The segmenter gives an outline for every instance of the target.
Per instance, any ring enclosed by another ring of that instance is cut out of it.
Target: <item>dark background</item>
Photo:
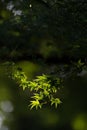
[[[79,76],[74,79],[70,78],[65,82],[64,87],[60,90],[60,94],[62,102],[57,109],[48,105],[41,109],[35,110],[30,110],[28,106],[30,101],[30,92],[27,88],[24,92],[18,85],[18,84],[6,75],[7,68],[5,63],[9,62],[15,62],[17,66],[20,66],[26,74],[30,80],[36,76],[43,73],[50,72],[56,67],[60,64],[61,65],[66,64],[70,64],[70,62],[78,61],[80,59],[86,62],[87,56],[87,32],[86,28],[87,22],[87,2],[80,0],[81,1],[75,0],[52,0],[21,0],[17,1],[17,0],[8,1],[1,0],[0,3],[0,130],[29,130],[29,129],[33,130],[35,129],[42,130],[46,129],[55,130],[59,129],[60,130],[87,130],[87,86],[87,72],[85,71]]]

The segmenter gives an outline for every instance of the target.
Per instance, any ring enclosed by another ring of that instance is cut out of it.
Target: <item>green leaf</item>
[[[51,101],[51,107],[54,103],[55,104],[55,108],[57,108],[58,104],[61,104],[62,103],[59,98],[52,98]]]
[[[57,91],[56,87],[54,85],[52,89],[53,93],[56,93]]]
[[[37,80],[36,78],[35,81],[46,81],[47,80],[47,76],[43,74],[42,76],[37,76]]]
[[[46,90],[45,89],[43,93],[46,97],[49,96],[49,92]]]
[[[84,65],[83,61],[82,63],[81,60],[82,59],[78,60],[77,65],[78,68]]]
[[[42,106],[38,100],[33,100],[35,101],[29,101],[32,103],[29,105],[31,110],[33,108],[35,107],[37,110],[37,108],[41,108]]]
[[[30,81],[29,80],[28,87],[31,91],[35,90],[38,91],[39,87],[38,83],[34,81]]]
[[[39,94],[35,93],[34,96],[31,97],[34,98],[36,100],[42,100],[43,99],[43,95],[41,94]]]

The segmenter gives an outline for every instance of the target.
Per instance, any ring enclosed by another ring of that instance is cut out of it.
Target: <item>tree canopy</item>
[[[16,1],[18,0],[12,1],[5,1],[7,2],[1,1],[0,4],[0,44],[1,47],[0,54],[1,59],[8,59],[8,58],[12,60],[23,59],[29,59],[33,57],[48,59],[57,59],[62,61],[65,59],[68,61],[72,59],[76,60],[81,58],[84,59],[87,57],[86,50],[87,52],[87,46],[86,41],[87,43],[86,33],[87,35],[86,28],[86,22],[87,24],[86,15],[86,11],[87,3],[83,0],[82,1],[76,0],[32,0],[30,1],[26,0],[22,0]]]

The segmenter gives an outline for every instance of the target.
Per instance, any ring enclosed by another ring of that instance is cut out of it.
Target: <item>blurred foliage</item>
[[[65,64],[65,65],[59,64],[55,66],[53,65],[48,65],[46,64],[45,66],[40,63],[37,65],[42,66],[42,71],[46,73],[45,74],[57,77],[61,77],[61,75],[64,80],[65,78],[64,87],[59,89],[57,94],[56,97],[60,98],[62,102],[62,104],[58,105],[58,109],[54,109],[56,108],[49,105],[51,104],[44,105],[46,104],[43,105],[42,109],[37,109],[37,111],[33,109],[30,111],[28,107],[30,101],[33,100],[31,97],[34,96],[34,91],[31,91],[26,87],[25,91],[23,91],[22,87],[19,87],[18,79],[17,81],[16,79],[17,83],[13,80],[11,80],[11,77],[7,79],[6,80],[7,77],[5,71],[7,66],[7,71],[11,75],[12,73],[11,68],[13,68],[14,64],[10,62],[9,63],[5,63],[1,66],[0,67],[0,105],[1,103],[1,102],[5,102],[8,100],[13,104],[14,110],[12,113],[6,113],[8,112],[3,113],[6,118],[4,119],[8,122],[4,125],[10,127],[7,129],[18,130],[24,130],[26,127],[26,130],[30,128],[33,130],[35,129],[42,130],[46,129],[55,130],[59,129],[62,130],[66,129],[69,130],[76,130],[76,129],[80,130],[80,127],[85,129],[86,125],[87,104],[86,102],[87,96],[86,91],[87,93],[87,71],[85,74],[77,68],[77,65],[80,61],[80,65],[84,63],[80,60],[79,61],[70,65]],[[18,71],[22,71],[22,69],[18,67],[18,66],[22,67],[24,72],[27,77],[28,81],[32,81],[35,79],[35,75],[41,75],[42,73],[40,69],[39,72],[41,73],[36,74],[36,71],[35,71],[30,67],[25,70],[25,69],[29,64],[32,65],[32,63],[35,67],[35,62],[25,62],[24,67],[21,60],[20,62],[16,63],[17,64]],[[31,72],[31,76],[27,74],[27,70]],[[81,66],[85,69],[85,64]],[[2,87],[1,83],[4,83]],[[33,79],[31,79],[32,76]],[[7,65],[9,66],[8,68]],[[6,128],[1,128],[4,129]]]
[[[85,130],[87,127],[87,123],[86,125],[87,119],[87,114],[86,116],[83,112],[83,114],[77,115],[77,116],[72,123],[74,129],[77,130],[83,130],[81,129]]]
[[[22,59],[40,58],[42,57],[45,59],[51,58],[55,58],[62,59],[64,56],[67,60],[70,59],[77,59],[81,58],[85,59],[86,56],[87,58],[87,52],[86,54],[87,49],[87,45],[86,44],[87,40],[86,33],[87,35],[86,28],[86,21],[87,23],[86,16],[86,12],[87,2],[83,1],[73,0],[61,0],[63,1],[57,0],[52,0],[54,1],[48,0],[29,0],[31,1],[25,0],[27,1],[23,0],[16,1],[18,0],[12,1],[1,1],[0,4],[0,48],[1,46],[0,53],[0,58],[17,60],[21,58]]]

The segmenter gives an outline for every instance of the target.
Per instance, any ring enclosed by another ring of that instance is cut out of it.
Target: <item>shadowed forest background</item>
[[[71,63],[77,62],[80,60],[87,65],[87,8],[87,4],[86,0],[10,0],[12,1],[6,0],[1,0],[0,3],[0,130],[35,130],[33,129],[42,130],[48,129],[53,130],[87,130],[87,71],[83,70],[78,76],[74,77],[74,74],[64,82],[64,87],[61,88],[58,93],[62,101],[62,103],[56,108],[49,106],[49,104],[41,109],[35,110],[36,109],[30,110],[28,106],[29,105],[31,92],[26,87],[25,91],[20,87],[19,87],[17,83],[7,76],[7,71],[10,72],[10,69],[6,67],[7,63],[13,63],[13,62],[23,70],[27,76],[29,80],[34,79],[35,76],[49,73],[54,74],[58,68],[58,66],[61,66],[61,71],[63,71],[62,66],[67,64],[71,69]]]

